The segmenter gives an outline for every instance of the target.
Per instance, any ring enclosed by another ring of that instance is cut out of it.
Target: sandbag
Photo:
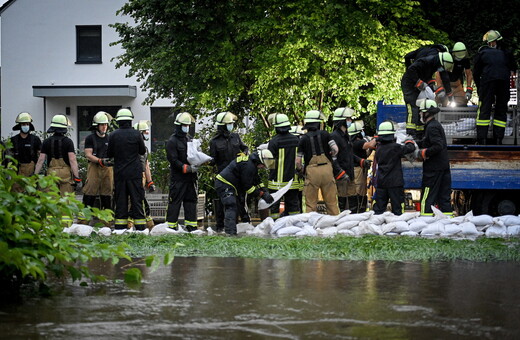
[[[339,230],[338,228],[338,234],[348,236],[355,236],[354,232],[351,230],[347,229],[343,229]]]
[[[489,225],[493,224],[493,218],[489,215],[478,215],[476,216],[469,217],[468,216],[467,221],[472,223],[476,226],[480,226]]]
[[[448,224],[444,224],[444,233],[441,235],[446,236],[453,236],[459,234],[462,230],[460,225],[455,223],[452,223]]]
[[[318,228],[322,229],[330,227],[335,226],[336,221],[349,214],[349,210],[345,211],[344,211],[337,215],[324,215],[314,226],[317,230]]]
[[[500,216],[493,219],[495,220],[502,221],[506,227],[507,226],[520,225],[520,216],[512,215],[502,215],[504,216]]]
[[[99,229],[97,233],[98,233],[98,235],[106,236],[110,236],[112,232],[111,228],[107,227],[103,227]]]
[[[461,229],[461,234],[465,236],[477,236],[481,234],[482,233],[478,231],[475,225],[471,222],[463,222],[465,223],[461,223],[459,226]]]
[[[409,236],[414,237],[420,235],[417,232],[413,231],[407,231],[400,234],[403,236]]]
[[[190,165],[199,166],[211,160],[211,157],[202,152],[200,147],[201,143],[199,139],[194,139],[191,141],[187,142],[187,160]]]
[[[275,222],[274,221],[271,217],[268,217],[265,219],[259,224],[255,227],[255,231],[260,231],[261,234],[268,234],[270,233]]]
[[[337,227],[330,227],[323,229],[321,235],[324,237],[328,237],[335,236],[337,233]]]
[[[276,232],[276,235],[281,237],[286,236],[294,235],[302,230],[301,228],[292,226],[288,226],[280,229]]]
[[[339,225],[344,222],[351,221],[364,221],[369,219],[374,213],[373,211],[367,211],[367,212],[356,214],[349,214],[344,216],[337,221],[336,220],[336,225]]]
[[[435,222],[426,226],[420,233],[421,237],[422,236],[439,235],[444,233],[444,225],[441,223]]]
[[[494,238],[497,237],[501,238],[507,236],[507,227],[498,224],[494,224],[492,225],[486,229],[485,233],[486,237]]]
[[[338,225],[337,226],[338,233],[341,230],[350,229],[359,225],[360,221],[346,221],[342,223]]]
[[[296,236],[317,236],[318,234],[314,227],[308,224],[305,224],[303,228],[297,234],[296,232]]]
[[[246,232],[251,231],[255,228],[254,227],[252,224],[248,223],[239,223],[236,225],[237,231],[237,233],[248,233]]]
[[[409,224],[405,221],[394,221],[396,222],[388,223],[386,224],[385,228],[388,229],[388,232],[393,232],[400,233],[411,230],[410,229]],[[425,223],[424,226],[420,228],[422,229],[422,228],[427,225]]]
[[[409,230],[417,233],[421,231],[425,228],[427,227],[428,223],[422,220],[417,220],[409,224]]]
[[[512,226],[508,226],[507,229],[507,236],[520,237],[520,225],[516,225]]]
[[[419,212],[406,212],[398,216],[393,214],[385,215],[385,219],[386,223],[391,223],[399,221],[409,221],[413,219],[418,217],[420,214]]]
[[[291,187],[292,183],[293,183],[293,179],[291,179],[285,186],[271,195],[273,199],[272,203],[267,203],[262,197],[258,202],[258,210],[263,210],[267,209],[276,202],[280,200],[286,193]]]

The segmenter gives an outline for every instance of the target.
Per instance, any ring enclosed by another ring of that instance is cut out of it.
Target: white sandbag
[[[425,216],[423,215],[416,218],[409,220],[409,224],[413,223],[417,221],[421,221],[427,223],[425,224],[430,224],[436,222],[437,220],[438,219],[434,216]]]
[[[396,222],[387,223],[385,227],[386,230],[388,230],[388,232],[393,232],[400,233],[411,230],[410,229],[409,224],[405,221],[394,221]],[[423,227],[427,225],[425,223]]]
[[[346,210],[337,215],[326,215],[321,218],[314,226],[317,230],[318,228],[322,229],[330,227],[335,226],[336,221],[349,214],[350,212]]]
[[[350,229],[359,225],[360,221],[346,221],[342,223],[338,225],[337,226],[338,233],[341,230]]]
[[[300,229],[302,228],[292,226],[288,226],[280,229],[276,232],[276,235],[281,237],[286,236],[294,235],[303,229]]]
[[[205,232],[203,230],[197,229],[192,231],[191,230],[190,234],[199,235],[205,235]]]
[[[409,223],[408,227],[410,231],[412,231],[418,233],[427,227],[428,223],[427,222],[423,220],[415,219],[415,221],[410,223]]]
[[[255,228],[254,227],[252,224],[248,223],[239,223],[236,225],[237,231],[237,233],[248,233],[246,232],[251,231]]]
[[[315,212],[311,212],[308,221],[308,223],[314,226],[318,223],[319,220],[325,216],[325,215]]]
[[[373,211],[367,211],[367,212],[356,214],[349,214],[344,216],[337,221],[336,220],[336,225],[339,225],[344,222],[351,221],[364,221],[369,219],[374,213]]]
[[[481,234],[482,233],[478,231],[475,225],[471,222],[465,222],[463,223],[462,223],[458,226],[461,228],[461,232],[460,233],[465,236],[477,236]]]
[[[507,227],[498,224],[494,224],[492,225],[486,229],[485,233],[486,237],[494,238],[495,237],[501,237],[499,238],[506,237],[507,235]]]
[[[441,219],[448,219],[449,217],[450,216],[446,215],[440,210],[434,206],[431,206],[432,211],[435,217],[440,220]]]
[[[303,228],[297,234],[296,232],[296,236],[317,236],[318,234],[314,227],[308,224],[305,224]]]
[[[462,229],[460,225],[455,223],[451,223],[449,224],[444,224],[444,234],[443,232],[442,236],[453,236],[458,234],[462,232]]]
[[[406,212],[400,215],[388,214],[390,215],[385,215],[385,219],[386,223],[391,223],[399,221],[408,221],[417,217],[420,215],[420,212]]]
[[[323,228],[321,235],[321,236],[325,237],[329,237],[334,236],[337,234],[337,227],[328,227],[324,229]]]
[[[209,226],[206,230],[208,236],[212,236],[217,234],[217,232],[210,227]]]
[[[168,223],[162,223],[154,226],[150,232],[150,235],[155,236],[157,236],[169,234],[177,234],[182,233],[178,230],[175,230],[171,228],[168,227]]]
[[[366,222],[377,225],[381,225],[385,223],[386,223],[386,216],[388,216],[390,212],[385,212],[385,213],[377,215],[372,215]]]
[[[478,216],[469,217],[468,216],[467,221],[472,223],[476,226],[480,226],[489,225],[493,224],[493,218],[489,215],[476,215]]]
[[[447,222],[450,223],[458,224],[462,223],[466,221],[466,217],[464,216],[456,216],[458,217],[454,217],[446,219]],[[444,221],[443,219],[442,221]]]
[[[494,218],[494,221],[502,221],[507,228],[507,226],[520,225],[520,216],[512,215],[504,215],[502,216],[501,216]]]
[[[381,227],[367,222],[368,221],[362,221],[359,224],[360,232],[362,235],[367,234],[382,235],[382,232]]]
[[[343,229],[339,230],[339,228],[337,232],[340,235],[351,236],[355,236],[354,232],[351,230],[347,229]]]
[[[406,231],[400,234],[400,235],[405,236],[409,236],[414,237],[419,235],[418,233],[410,230],[411,231]]]
[[[354,227],[351,229],[350,230],[353,234],[354,236],[358,236],[362,235],[362,231],[360,227],[359,228],[359,224],[358,226]]]
[[[271,217],[267,217],[259,224],[254,228],[262,231],[263,234],[268,234],[270,233],[275,222],[274,221]]]
[[[191,141],[187,142],[187,160],[190,165],[199,166],[211,160],[211,157],[202,152],[200,147],[201,143],[199,139],[194,139]]]
[[[107,227],[103,227],[101,228],[97,231],[98,235],[106,236],[110,236],[112,232],[111,228]]]
[[[69,233],[72,234],[80,236],[86,237],[90,236],[94,228],[88,225],[80,224],[72,224],[70,228],[69,226]]]
[[[390,224],[383,224],[379,226],[383,235],[388,235],[390,233],[396,233],[392,231],[394,228],[394,226]],[[406,223],[407,222],[401,221],[402,222]]]
[[[441,223],[435,222],[426,226],[420,233],[421,236],[434,235],[439,235],[444,233],[444,225]]]
[[[275,221],[274,222],[270,231],[271,234],[276,234],[279,229],[289,226],[293,226],[292,225],[291,223],[287,224],[286,222],[292,221],[288,218],[291,216],[285,216],[280,218],[279,218]]]
[[[291,179],[284,187],[272,194],[271,195],[273,199],[272,203],[267,203],[263,198],[258,201],[258,209],[261,210],[267,209],[273,204],[281,199],[291,187],[292,183],[293,183],[293,179]]]
[[[431,87],[430,86],[426,86],[423,90],[421,90],[417,98],[416,102],[417,106],[420,106],[420,103],[426,99],[435,100],[435,95]]]
[[[513,226],[508,226],[507,229],[507,236],[518,237],[520,237],[520,225],[515,225]]]

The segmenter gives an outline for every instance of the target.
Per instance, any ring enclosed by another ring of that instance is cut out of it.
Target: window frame
[[[76,25],[76,64],[102,64],[102,25]],[[81,33],[89,30],[99,32],[99,42],[98,40],[99,55],[98,57],[88,58],[81,55],[81,45],[82,39]]]

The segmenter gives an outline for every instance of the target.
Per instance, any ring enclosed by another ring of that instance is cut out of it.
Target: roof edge
[[[0,17],[5,10],[6,9],[13,3],[17,0],[9,0],[3,4],[0,8]]]

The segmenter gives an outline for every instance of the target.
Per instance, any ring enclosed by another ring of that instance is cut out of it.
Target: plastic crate
[[[442,125],[447,137],[468,138],[472,138],[476,137],[476,126],[477,106],[469,106],[471,107],[457,108],[441,108],[441,111],[437,115],[437,119]]]
[[[168,194],[147,194],[146,197],[148,201],[150,208],[150,216],[155,220],[166,220],[166,216],[168,204]],[[198,195],[197,210],[197,220],[203,220],[205,217],[205,202],[206,194],[204,193]],[[184,219],[184,210],[182,206],[179,215],[179,219]]]

